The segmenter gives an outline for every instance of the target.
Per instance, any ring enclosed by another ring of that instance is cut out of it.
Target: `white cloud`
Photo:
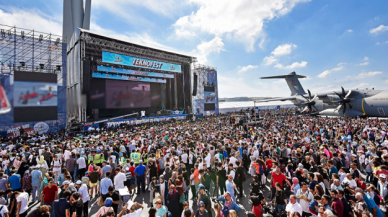
[[[288,14],[298,3],[310,1],[308,0],[273,0],[269,1],[259,0],[243,0],[239,1],[231,0],[190,0],[190,2],[198,6],[199,9],[189,15],[179,18],[173,25],[176,31],[180,31],[187,30],[193,32],[201,31],[207,33],[220,37],[227,35],[245,44],[247,51],[255,51],[256,40],[265,38],[265,34],[263,30],[265,23],[270,21],[275,18]]]
[[[219,96],[222,97],[237,97],[244,96],[251,97],[259,95],[260,91],[259,88],[255,88],[250,86],[243,78],[230,77],[222,76],[218,76],[219,90]]]
[[[344,62],[340,62],[342,63],[337,64],[337,66],[346,65],[348,63]]]
[[[346,29],[346,32],[351,33],[354,31],[352,29],[348,29],[347,31]]]
[[[375,28],[371,29],[370,28],[370,33],[372,34],[376,34],[386,31],[388,31],[388,26],[382,25],[379,26]]]
[[[174,32],[176,33],[178,37],[184,38],[196,36],[197,35],[193,32],[183,29],[179,29]]]
[[[5,25],[14,26],[31,30],[33,29],[42,32],[46,33],[50,33],[58,35],[62,35],[62,28],[61,21],[56,19],[55,18],[45,14],[40,11],[36,9],[28,10],[23,10],[15,8],[9,8],[8,12],[0,9],[0,23]]]
[[[264,63],[264,65],[270,65],[276,62],[277,62],[277,58],[276,60],[273,56],[269,56],[267,57],[266,57],[263,59]]]
[[[377,42],[376,45],[379,45],[388,44],[388,41],[383,41],[385,42]]]
[[[353,88],[365,88],[369,87],[369,83],[361,83],[356,86]]]
[[[369,62],[364,62],[359,64],[360,66],[364,66],[369,65]]]
[[[118,33],[114,31],[107,29],[101,27],[94,22],[91,22],[91,30],[106,35],[120,39],[129,41],[143,45],[149,46],[162,49],[180,52],[175,49],[164,45],[160,43],[155,40],[147,33],[140,33],[142,34],[136,33]]]
[[[375,76],[384,73],[380,71],[374,71],[372,72],[365,73],[361,73],[356,77],[361,78],[366,78]]]
[[[271,54],[274,56],[280,56],[288,54],[290,54],[292,50],[296,48],[297,47],[296,45],[291,43],[292,44],[284,44],[280,45],[276,48],[274,50]]]
[[[327,77],[333,72],[339,71],[343,69],[343,66],[342,65],[336,68],[330,69],[332,70],[326,70],[317,76],[317,77],[321,78],[325,78]]]
[[[283,66],[283,65],[279,63],[274,66],[274,67],[282,69],[289,69],[302,68],[306,66],[307,64],[307,62],[306,61],[303,61],[299,62],[295,62],[290,65],[286,66]]]
[[[387,79],[384,83],[388,84],[388,80]]]
[[[94,8],[108,11],[116,15],[124,18],[128,18],[129,16],[133,16],[133,11],[128,11],[135,7],[133,6],[142,7],[151,11],[155,13],[170,17],[176,12],[178,7],[184,3],[182,1],[174,0],[165,0],[161,1],[155,0],[144,0],[140,1],[136,0],[108,0],[110,1],[102,0],[93,0],[92,7]],[[137,21],[139,17],[135,20]]]
[[[363,60],[366,61],[370,60],[369,59],[366,55]]]
[[[211,53],[220,53],[220,51],[224,50],[223,48],[224,46],[223,39],[219,37],[216,36],[215,38],[210,41],[203,41],[201,44],[197,45],[197,48],[191,52],[197,56],[199,62],[202,63],[206,63],[207,61],[207,56]]]
[[[267,65],[271,65],[277,62],[278,61],[275,57],[287,55],[291,53],[292,51],[293,50],[297,48],[297,45],[290,43],[288,44],[283,44],[278,46],[271,52],[271,56],[268,56],[263,59],[264,63],[262,64]],[[276,68],[280,68],[283,66],[280,64],[276,64],[278,65],[281,66]],[[307,65],[307,62],[306,63]]]
[[[248,70],[257,68],[259,66],[254,65],[256,66],[252,65],[247,65],[249,66],[239,67],[240,68],[238,72],[240,73],[248,71]]]

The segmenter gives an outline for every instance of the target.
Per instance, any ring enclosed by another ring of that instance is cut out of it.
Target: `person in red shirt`
[[[49,205],[52,207],[52,205],[54,201],[57,198],[58,194],[58,189],[57,185],[53,184],[54,183],[54,179],[53,178],[49,178],[48,180],[48,184],[47,186],[43,188],[42,193],[41,205]],[[50,217],[52,214],[52,209],[50,211]]]
[[[136,168],[135,166],[134,168],[134,162],[130,162],[130,165],[129,172],[131,172],[130,187],[129,191],[131,192],[133,188],[134,190],[136,187],[135,173],[134,172]]]
[[[265,162],[267,170],[266,173],[268,175],[272,167],[272,160],[267,157],[265,157],[266,161]]]
[[[290,182],[287,180],[286,176],[282,173],[281,172],[280,167],[276,167],[276,171],[272,173],[271,180],[271,192],[272,192],[271,196],[271,200],[273,200],[274,196],[275,196],[276,190],[275,184],[278,183],[281,185],[281,188],[285,187],[283,185],[284,181],[287,182],[288,185],[291,186]]]

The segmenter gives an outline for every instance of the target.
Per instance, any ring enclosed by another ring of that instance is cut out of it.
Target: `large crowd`
[[[54,133],[38,135],[27,134],[12,138],[0,137],[1,148],[0,191],[0,215],[8,217],[49,217],[85,217],[89,216],[132,217],[142,216],[159,217],[234,217],[238,216],[267,217],[271,216],[288,217],[307,217],[311,216],[326,217],[382,217],[387,214],[388,181],[387,121],[376,119],[315,117],[298,115],[291,109],[261,111],[255,115],[228,114],[195,119],[143,124],[133,126],[112,124],[109,128],[90,127],[87,131],[80,133],[61,131]],[[134,198],[146,195],[147,201],[139,202]],[[99,207],[97,212],[89,213],[92,204]],[[241,204],[241,199],[249,198],[250,204]],[[263,118],[257,122],[249,122],[255,116]]]

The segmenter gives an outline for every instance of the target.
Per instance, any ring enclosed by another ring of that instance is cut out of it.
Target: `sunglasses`
[[[158,205],[161,204],[163,203],[161,203],[154,203]]]
[[[204,208],[206,206],[201,205],[203,206],[199,206],[200,208]]]

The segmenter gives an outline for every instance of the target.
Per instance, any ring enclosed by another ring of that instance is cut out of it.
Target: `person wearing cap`
[[[136,202],[130,201],[129,200],[127,204],[126,204],[118,215],[118,217],[140,217],[144,208],[142,205]],[[136,207],[140,208],[136,210]]]
[[[145,178],[146,168],[143,164],[143,161],[141,160],[140,159],[139,164],[136,168],[134,172],[137,180],[137,194],[140,194],[140,184],[141,186],[143,193],[145,193]]]
[[[210,213],[208,214],[211,215],[211,200],[209,196],[209,192],[206,190],[204,185],[203,184],[199,184],[199,189],[197,193],[197,203],[203,202],[205,205],[206,210]]]
[[[387,194],[388,190],[387,187],[388,183],[387,180],[387,176],[384,174],[380,174],[379,176],[379,180],[377,186],[376,186],[380,193],[381,198],[385,198]]]
[[[108,187],[108,192],[107,197],[113,198],[112,199],[112,208],[113,208],[115,213],[118,213],[118,211],[120,200],[120,196],[118,191],[115,191],[115,189],[113,185],[112,185]]]
[[[78,194],[79,192],[81,199],[82,197],[83,205],[83,215],[84,217],[88,217],[88,206],[90,198],[88,188],[86,184],[83,184],[81,180],[78,180],[75,184],[75,185],[78,189]]]
[[[107,197],[105,200],[104,206],[101,207],[94,216],[97,217],[102,216],[106,214],[108,217],[108,212],[111,211],[113,211],[113,215],[115,213],[112,207],[113,203],[113,201],[111,197]]]
[[[64,191],[66,191],[69,186],[70,182],[66,180],[67,181],[64,181],[60,187],[61,189],[60,193],[58,195],[59,198],[61,198]]]
[[[198,217],[209,217],[209,213],[208,210],[205,209],[206,206],[204,202],[202,201],[201,200],[198,204],[198,208],[195,213],[195,216]]]
[[[107,161],[103,161],[102,164],[103,167],[101,169],[101,176],[100,178],[102,179],[106,177],[110,177],[111,176],[106,176],[106,175],[108,171],[110,175],[111,173],[112,168],[110,165],[109,166]]]

